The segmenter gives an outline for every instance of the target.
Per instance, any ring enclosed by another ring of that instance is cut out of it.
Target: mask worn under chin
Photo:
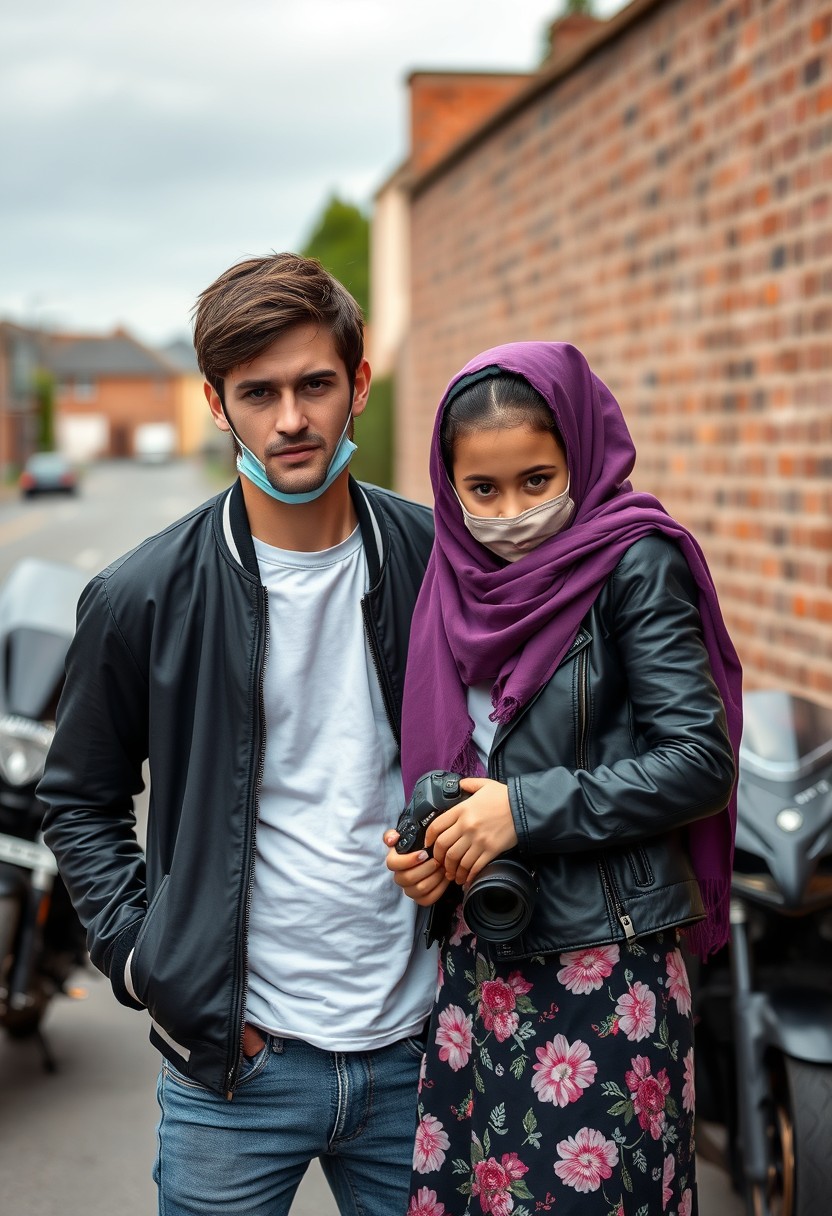
[[[482,517],[473,515],[466,510],[458,496],[466,527],[473,537],[488,549],[509,562],[517,561],[526,553],[564,529],[571,519],[576,506],[569,496],[569,482],[566,489],[558,496],[535,506],[514,517]]]
[[[234,429],[226,412],[226,419],[241,450],[236,462],[238,472],[271,497],[279,501],[290,505],[307,503],[318,498],[328,489],[348,465],[358,446],[346,435],[352,415],[352,399],[349,413],[324,479],[320,486],[311,491],[290,493],[279,491],[269,481],[264,464],[244,445]]]

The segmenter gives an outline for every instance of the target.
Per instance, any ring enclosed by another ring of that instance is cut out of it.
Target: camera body
[[[524,863],[515,858],[504,855],[487,864],[466,889],[463,898],[463,915],[468,926],[477,936],[489,941],[504,942],[520,936],[531,919],[537,891],[536,876]],[[424,849],[426,829],[436,817],[471,796],[460,789],[460,775],[442,770],[434,770],[425,774],[416,782],[411,799],[399,818],[397,825],[399,839],[395,847],[401,855]]]
[[[401,837],[394,848],[402,854],[418,851],[424,848],[425,835],[427,828],[436,817],[471,796],[460,790],[460,775],[449,772],[436,770],[425,774],[416,782],[411,799],[399,818],[396,829]]]

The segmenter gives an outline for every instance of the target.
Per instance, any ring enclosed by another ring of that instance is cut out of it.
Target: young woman
[[[630,487],[635,451],[617,402],[572,345],[532,342],[500,347],[478,356],[452,381],[438,411],[431,457],[437,538],[413,621],[405,693],[402,752],[406,788],[428,770],[459,772],[467,797],[430,823],[423,851],[402,856],[391,849],[387,861],[407,895],[431,910],[431,934],[441,941],[441,969],[422,1077],[409,1216],[520,1215],[552,1211],[558,1216],[694,1216],[697,1210],[693,1130],[694,1088],[691,995],[680,942],[704,956],[725,941],[733,836],[733,792],[740,727],[740,670],[700,548],[655,499]],[[531,921],[518,937],[499,942],[472,934],[461,913],[462,895],[490,861],[505,853],[525,864],[536,886]]]

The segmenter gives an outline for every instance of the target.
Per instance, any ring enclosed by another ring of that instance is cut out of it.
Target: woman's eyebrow
[[[536,473],[546,472],[554,470],[557,466],[553,464],[540,464],[521,471],[514,475],[521,477],[527,477]],[[463,481],[491,481],[496,480],[495,474],[483,474],[473,473],[463,477]]]

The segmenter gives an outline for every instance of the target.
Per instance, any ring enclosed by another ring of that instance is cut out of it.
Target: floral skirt
[[[691,993],[675,932],[646,937],[626,947],[603,946],[505,964],[491,962],[458,915],[453,933],[441,952],[438,989],[419,1089],[419,1114],[408,1216],[531,1216],[547,1211],[559,1216],[697,1216],[693,1128],[694,1094]]]

